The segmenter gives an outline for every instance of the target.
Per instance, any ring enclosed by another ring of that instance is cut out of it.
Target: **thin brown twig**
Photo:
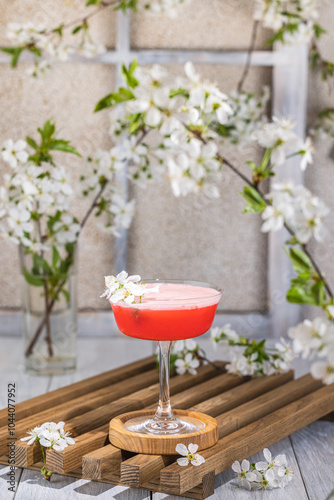
[[[224,374],[226,374],[226,370],[223,368],[214,363],[204,356],[199,354],[200,353],[196,352],[196,355],[198,359],[205,362],[209,364],[213,367],[220,372]]]
[[[244,84],[249,72],[251,64],[252,55],[254,51],[256,41],[257,33],[259,25],[259,21],[255,20],[253,24],[253,26],[250,44],[248,49],[246,62],[243,71],[242,75],[239,82],[237,86],[237,90],[239,93],[242,91],[243,87]]]
[[[49,314],[47,314],[45,324],[46,322],[46,335],[45,339],[47,343],[49,356],[52,357],[54,355],[52,343],[51,332],[50,318]],[[46,274],[44,268],[43,270],[43,280],[44,296],[45,306],[45,310],[46,312],[48,308],[49,298],[48,288],[46,280]],[[40,241],[42,243],[43,241],[41,229],[40,219],[38,219],[37,224],[37,229]],[[43,259],[44,257],[44,253],[42,249],[41,251],[41,258]],[[37,205],[37,209],[38,211],[38,207]]]
[[[34,338],[31,341],[25,352],[25,356],[27,357],[31,355],[34,347],[41,333],[45,323],[47,320],[47,318],[51,312],[56,301],[56,296],[57,298],[58,294],[66,282],[66,278],[65,280],[64,278],[56,290],[54,298],[49,303],[48,308],[46,309],[44,317],[43,317],[39,326],[36,331]]]
[[[67,23],[62,24],[58,26],[55,28],[49,30],[44,33],[45,37],[55,33],[59,26],[63,29],[66,29],[71,27],[77,25],[83,24],[87,22],[87,20],[93,17],[107,8],[116,6],[118,4],[118,0],[116,0],[112,2],[101,2],[101,4],[95,9],[91,12],[84,16],[80,18],[75,19]]]

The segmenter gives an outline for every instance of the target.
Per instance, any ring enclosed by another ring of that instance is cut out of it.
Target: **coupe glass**
[[[139,417],[128,420],[123,427],[127,430],[138,433],[163,435],[186,434],[199,431],[206,426],[201,420],[185,416],[181,418],[176,418],[171,408],[169,382],[170,352],[172,341],[181,340],[196,337],[210,330],[222,292],[218,286],[208,283],[195,281],[173,280],[157,280],[144,280],[140,282],[146,284],[147,288],[159,285],[159,292],[144,295],[141,302],[132,304],[121,301],[111,304],[117,325],[121,332],[135,338],[157,341],[159,348],[159,371],[160,389],[158,409],[152,418],[144,417]]]

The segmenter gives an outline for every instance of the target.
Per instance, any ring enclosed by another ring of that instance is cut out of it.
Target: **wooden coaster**
[[[172,435],[166,435],[142,434],[129,431],[124,429],[124,423],[133,418],[146,416],[149,418],[154,416],[154,410],[144,410],[125,413],[115,418],[110,421],[109,434],[110,443],[118,448],[132,452],[153,455],[178,455],[175,449],[177,444],[181,443],[187,446],[191,443],[198,445],[198,452],[212,446],[218,441],[218,430],[217,423],[215,419],[205,414],[193,411],[181,410],[173,410],[174,414],[179,417],[186,416],[195,418],[205,423],[205,428],[199,431],[193,433]]]

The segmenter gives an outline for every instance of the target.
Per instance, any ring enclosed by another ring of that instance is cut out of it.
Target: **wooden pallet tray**
[[[198,411],[216,418],[218,423],[219,437],[217,444],[201,452],[206,461],[199,467],[180,467],[175,461],[177,456],[133,454],[119,449],[108,442],[109,421],[116,416],[129,411],[155,408],[158,397],[158,374],[153,356],[20,403],[16,406],[15,451],[16,466],[37,469],[41,467],[41,448],[37,445],[30,446],[19,440],[29,429],[46,421],[66,421],[66,427],[77,439],[77,443],[60,452],[47,450],[47,469],[61,474],[156,491],[202,500],[214,492],[214,476],[230,467],[235,460],[242,460],[314,421],[334,411],[334,385],[324,386],[309,374],[295,380],[293,372],[250,380],[231,374],[223,373],[210,365],[201,366],[196,376],[188,374],[171,377],[172,404],[174,408]],[[8,448],[7,409],[0,410],[0,463],[8,464],[7,458]],[[226,365],[222,362],[215,362],[221,369]]]

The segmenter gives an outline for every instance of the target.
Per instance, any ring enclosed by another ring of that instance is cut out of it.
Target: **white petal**
[[[177,462],[180,466],[187,466],[189,463],[188,458],[179,458],[178,457]]]
[[[270,450],[267,448],[266,447],[263,451],[264,456],[267,461],[270,462],[272,458],[272,456]]]
[[[202,455],[196,454],[194,459],[192,460],[191,461],[192,465],[197,466],[199,466],[205,462],[205,461],[204,457],[200,456]]]
[[[248,460],[243,460],[241,464],[242,471],[245,472],[249,470],[250,464]]]
[[[241,473],[241,467],[238,461],[235,461],[232,465],[232,470],[237,473]]]
[[[189,453],[194,454],[196,453],[198,449],[198,445],[196,444],[190,443],[188,447]]]
[[[267,469],[268,465],[268,463],[267,462],[263,462],[259,461],[261,462],[257,462],[255,466],[258,471],[262,471]]]
[[[177,453],[181,454],[179,455],[187,456],[188,454],[188,449],[184,444],[180,443],[178,443],[175,449]]]

